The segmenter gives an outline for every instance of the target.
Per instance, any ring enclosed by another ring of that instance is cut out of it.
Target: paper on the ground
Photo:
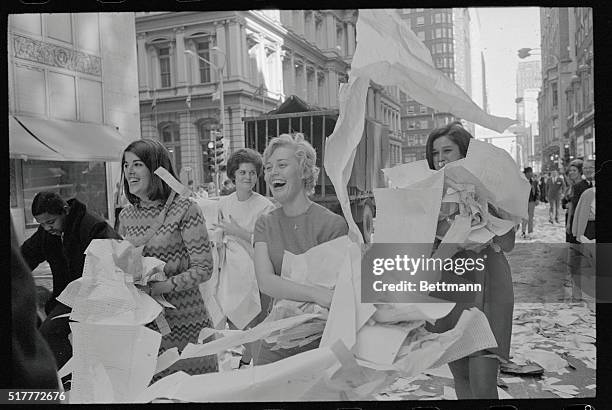
[[[354,78],[350,75],[349,82],[341,86],[339,92],[339,116],[332,134],[326,139],[325,148],[324,168],[333,185],[344,216],[349,228],[349,238],[356,243],[363,243],[363,238],[352,216],[347,187],[349,181],[358,144],[362,137],[365,120],[366,97],[370,83],[367,78]]]
[[[501,400],[507,399],[511,399],[513,398],[509,393],[502,389],[498,387],[497,388],[498,394],[498,398]]]
[[[337,364],[338,359],[329,347],[310,350],[284,359],[277,362],[255,367],[227,372],[214,373],[185,377],[176,377],[168,383],[165,378],[152,385],[140,396],[146,401],[150,401],[154,395],[190,402],[229,402],[296,401],[325,375],[326,370]],[[168,390],[161,389],[158,385],[164,383],[169,386]]]
[[[142,326],[99,325],[71,322],[70,326],[73,334],[73,368],[71,398],[72,403],[95,403],[96,384],[104,383],[104,373],[111,380],[114,402],[129,402],[134,400],[146,387],[153,376],[156,365],[156,359],[161,340],[161,334]],[[104,372],[100,371],[100,366],[104,368]]]
[[[437,302],[435,303],[408,303],[382,304],[378,306],[378,310],[373,317],[376,321],[381,323],[390,322],[425,321],[432,322],[445,316],[454,308],[455,303],[447,303]]]
[[[58,376],[60,379],[71,373],[72,373],[73,370],[72,366],[73,366],[72,360],[74,359],[70,358],[58,372]]]
[[[430,243],[434,242],[442,194],[443,182],[443,176],[441,172],[429,188],[417,189],[404,188],[396,189],[375,189],[374,193],[377,206],[377,216],[375,222],[374,242],[379,243]]]
[[[425,370],[424,373],[433,376],[452,379],[454,377],[453,376],[448,365],[444,363],[444,365],[437,367]]]
[[[272,322],[266,322],[258,325],[251,329],[234,333],[219,339],[203,344],[195,344],[189,343],[183,350],[180,357],[182,359],[205,356],[218,353],[233,347],[263,339],[271,333],[275,331],[292,327],[319,316],[318,314],[305,314],[299,316],[287,318]]]
[[[543,367],[546,371],[551,372],[557,372],[565,368],[568,364],[566,360],[562,358],[558,355],[556,353],[540,349],[530,349],[522,353],[524,357],[538,364]]]
[[[285,250],[282,266],[281,277],[302,284],[316,285],[331,288],[335,287],[340,268],[344,260],[347,248],[351,242],[346,235],[318,245],[299,255],[295,255]]]
[[[440,112],[450,112],[459,117],[499,132],[503,131],[516,121],[506,118],[492,116],[476,105],[462,89],[434,66],[430,52],[415,34],[393,9],[359,9],[356,31],[357,46],[351,64],[351,77],[368,78],[381,85],[388,86],[398,86],[407,94],[420,103],[434,108]]]
[[[159,167],[153,172],[157,175],[173,190],[180,195],[186,196],[190,196],[191,192],[189,188],[185,186],[170,174],[164,167]]]

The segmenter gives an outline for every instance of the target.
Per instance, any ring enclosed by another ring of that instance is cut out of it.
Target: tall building
[[[478,17],[476,11],[465,8],[443,8],[435,9],[416,8],[412,9],[397,9],[400,15],[431,52],[435,67],[457,83],[470,96],[478,94],[478,103],[483,104],[485,100],[484,93],[484,68],[482,62],[483,55],[479,52],[477,38],[479,34],[478,25]],[[401,92],[400,98],[402,109],[402,128],[404,136],[404,162],[425,159],[425,144],[427,137],[432,130],[458,119],[452,113],[441,113],[414,100]],[[462,120],[465,127],[474,135],[475,125]]]
[[[574,46],[571,51],[572,57],[576,62],[576,70],[572,76],[570,84],[566,90],[567,105],[568,109],[567,124],[569,132],[570,158],[574,157],[582,159],[595,160],[594,98],[593,37],[593,9],[585,7],[572,8],[573,13],[570,14],[570,18],[574,23],[575,30],[573,34]]]
[[[193,180],[195,184],[210,181],[212,177],[206,166],[207,154],[206,147],[211,138],[211,132],[222,129],[227,143],[226,150],[232,151],[245,145],[242,118],[257,116],[275,109],[289,96],[295,95],[314,107],[325,109],[338,108],[338,87],[346,80],[351,58],[355,50],[356,10],[240,10],[232,11],[156,13],[136,13],[136,29],[138,41],[139,88],[143,137],[159,138],[172,153],[174,163],[183,183]],[[374,103],[367,115],[400,130],[399,103],[381,87],[374,87],[372,98]],[[223,67],[224,124],[220,124],[219,73]],[[271,130],[269,136],[274,136],[277,130]]]
[[[570,17],[570,8],[540,8],[541,37],[542,77],[542,84],[538,99],[539,115],[539,134],[542,140],[542,165],[544,170],[555,169],[560,165],[566,165],[569,155],[566,156],[566,149],[569,153],[569,130],[567,118],[569,114],[568,103],[565,92],[570,87],[576,64],[572,55],[574,51],[574,19]]]
[[[521,147],[522,157],[518,163],[524,166],[530,166],[538,173],[541,168],[541,143],[538,128],[538,104],[537,99],[541,84],[541,68],[540,59],[531,61],[519,61],[516,77],[516,104],[517,110],[516,117],[519,123],[520,129],[516,129],[517,138],[517,142]]]
[[[85,203],[89,209],[114,222],[113,192],[120,177],[120,158],[122,150],[140,134],[134,13],[55,13],[51,14],[15,14],[8,17],[8,35],[10,209],[19,240],[27,238],[39,226],[31,213],[32,198],[40,191],[54,191],[65,198],[75,197]]]

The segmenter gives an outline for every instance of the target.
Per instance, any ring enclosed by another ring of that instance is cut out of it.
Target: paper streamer
[[[169,173],[164,167],[159,167],[153,172],[157,175],[176,192],[180,195],[187,196],[191,195],[191,190],[180,182]]]

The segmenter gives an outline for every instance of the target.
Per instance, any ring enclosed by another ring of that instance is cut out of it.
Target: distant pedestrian
[[[567,187],[566,186],[564,178],[555,170],[553,170],[552,174],[547,183],[547,196],[549,203],[549,221],[552,225],[553,221],[553,217],[555,223],[559,223],[559,211],[561,204],[561,198]]]
[[[236,187],[235,186],[230,179],[226,179],[223,183],[220,193],[221,196],[226,196],[236,191]]]
[[[522,224],[522,238],[528,239],[533,232],[534,216],[535,207],[539,204],[539,184],[537,180],[533,177],[533,172],[531,167],[524,168],[524,173],[531,186],[528,202],[528,219],[523,219]]]
[[[566,242],[575,244],[578,243],[577,238],[572,233],[572,224],[575,210],[581,195],[587,189],[591,187],[591,183],[583,176],[583,166],[584,164],[582,160],[577,159],[571,162],[568,168],[568,174],[571,184],[571,185],[566,195],[567,206],[566,219]]]
[[[547,185],[548,175],[547,175],[543,173],[540,178],[539,187],[540,194],[540,198],[541,202],[546,203],[548,203],[547,192]]]

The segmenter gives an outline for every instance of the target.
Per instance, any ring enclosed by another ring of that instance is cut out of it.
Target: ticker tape
[[[177,194],[185,196],[190,196],[191,192],[189,188],[185,186],[170,174],[164,167],[159,167],[153,172],[157,175],[177,193]]]

